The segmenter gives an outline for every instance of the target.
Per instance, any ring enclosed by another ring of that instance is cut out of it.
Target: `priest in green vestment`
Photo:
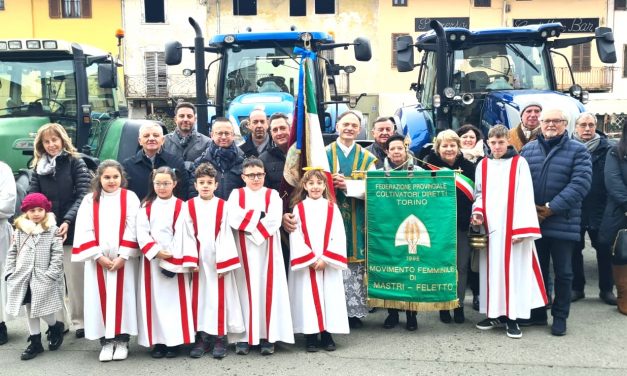
[[[336,126],[339,135],[337,140],[327,146],[326,150],[333,179],[337,202],[344,221],[347,241],[347,254],[349,266],[344,275],[344,283],[350,328],[358,328],[363,325],[360,319],[365,317],[368,312],[366,290],[364,278],[365,268],[365,174],[367,170],[375,170],[376,157],[354,142],[361,129],[361,115],[353,111],[347,111],[338,118]]]

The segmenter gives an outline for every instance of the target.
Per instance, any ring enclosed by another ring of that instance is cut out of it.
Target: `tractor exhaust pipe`
[[[436,87],[437,93],[442,98],[444,98],[444,89],[448,86],[447,77],[448,68],[447,51],[447,43],[445,31],[441,23],[436,20],[432,20],[429,25],[435,32],[437,37],[436,48],[436,59],[438,68],[436,78]],[[436,117],[436,132],[438,133],[443,130],[451,129],[447,114],[438,107]]]
[[[189,17],[189,22],[194,29],[196,35],[194,41],[195,68],[196,86],[197,127],[198,132],[205,135],[209,135],[208,113],[207,106],[207,96],[205,88],[206,79],[204,49],[204,40],[200,26],[192,17]]]

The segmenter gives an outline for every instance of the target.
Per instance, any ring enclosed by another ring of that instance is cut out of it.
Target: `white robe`
[[[103,337],[111,339],[120,334],[137,335],[136,287],[137,283],[138,263],[140,254],[136,240],[135,221],[140,204],[139,200],[133,192],[121,188],[112,193],[102,191],[99,202],[94,202],[93,194],[88,194],[83,198],[77,214],[71,262],[84,262],[84,321],[85,337],[94,341]],[[96,260],[104,255],[112,260],[120,256],[126,260],[124,266],[118,270],[112,272],[99,265]]]
[[[346,247],[346,236],[341,214],[338,207],[322,197],[316,200],[307,198],[294,208],[293,212],[298,222],[298,229],[290,234],[290,269],[288,281],[293,324],[295,333],[313,334],[325,331],[332,333],[349,333],[349,329],[342,270],[347,268]],[[323,270],[316,271],[311,267],[320,258],[328,264]]]
[[[150,206],[150,215],[147,214],[147,207],[142,207],[139,211],[137,218],[137,239],[141,250],[144,256],[140,262],[138,301],[139,309],[138,322],[139,328],[138,343],[142,346],[149,347],[155,344],[164,344],[168,346],[174,346],[194,342],[193,318],[191,306],[190,279],[190,272],[178,273],[172,279],[163,275],[156,254],[161,250],[167,250],[174,254],[176,247],[181,246],[183,221],[187,213],[187,205],[173,196],[166,200],[158,198],[154,200]],[[180,211],[175,221],[177,200],[180,204]]]
[[[233,190],[227,202],[229,224],[234,230],[235,238],[243,268],[235,270],[246,330],[241,336],[232,336],[235,341],[246,341],[251,345],[258,345],[261,339],[266,339],[270,342],[282,341],[288,343],[294,343],[293,330],[290,311],[289,296],[281,247],[279,230],[282,218],[282,201],[275,190],[263,187],[256,191],[245,188]],[[260,219],[262,211],[266,215]]]
[[[500,159],[484,158],[477,167],[475,182],[475,200],[472,211],[483,214],[486,231],[489,235],[488,250],[480,252],[480,312],[491,318],[506,316],[512,320],[530,318],[530,309],[546,305],[547,299],[537,255],[534,240],[541,237],[539,225],[535,207],[533,187],[528,164],[524,158],[517,156],[512,158]],[[512,239],[524,239],[521,243],[513,244]]]
[[[235,276],[232,271],[241,267],[240,261],[232,231],[227,222],[226,202],[219,198],[215,197],[208,201],[197,197],[187,201],[189,216],[185,217],[183,249],[198,249],[199,271],[192,273],[192,309],[196,331],[201,331],[213,335],[223,336],[229,333],[242,333],[245,329]],[[223,273],[222,277],[218,278],[218,273]]]

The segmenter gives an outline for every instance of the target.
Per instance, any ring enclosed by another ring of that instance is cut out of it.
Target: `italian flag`
[[[458,171],[454,170],[455,182],[457,190],[458,188],[462,192],[467,196],[469,200],[474,201],[474,190],[475,186],[473,181]],[[428,168],[434,171],[443,170],[450,170],[449,168],[443,167],[438,167],[431,164],[427,164]]]
[[[295,48],[294,52],[301,57],[299,73],[299,88],[295,108],[290,137],[290,148],[286,162],[284,174],[295,176],[300,176],[304,173],[303,169],[313,168],[322,170],[327,177],[329,192],[334,195],[332,179],[323,139],[318,113],[313,75],[315,69],[314,64],[316,57],[314,52],[300,48]]]

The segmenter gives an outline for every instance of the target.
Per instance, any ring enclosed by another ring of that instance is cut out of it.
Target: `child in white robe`
[[[102,347],[99,357],[100,362],[127,359],[130,335],[137,335],[136,286],[140,253],[135,234],[135,222],[140,203],[135,193],[122,188],[126,183],[122,165],[114,160],[105,160],[99,166],[92,184],[93,193],[84,196],[78,211],[72,253],[72,262],[84,262],[84,300],[85,338],[93,340],[99,339]]]
[[[290,271],[288,279],[292,317],[295,333],[304,333],[306,341],[306,352],[316,352],[319,346],[328,351],[333,351],[337,348],[330,333],[349,333],[349,326],[345,301],[343,277],[342,270],[347,268],[345,229],[339,209],[331,199],[324,173],[318,169],[311,169],[304,174],[294,196],[293,213],[298,223],[297,229],[290,234]],[[320,333],[320,342],[317,341]]]
[[[244,324],[235,277],[231,271],[241,266],[232,231],[227,222],[226,200],[213,196],[218,184],[216,180],[217,172],[210,164],[204,163],[196,167],[194,185],[199,195],[187,201],[189,216],[185,217],[183,249],[198,249],[198,267],[192,274],[192,309],[196,334],[196,341],[190,352],[191,357],[198,358],[211,349],[210,338],[214,337],[212,354],[214,358],[222,358],[226,356],[226,333],[243,333]]]
[[[173,191],[176,184],[176,175],[172,169],[164,166],[154,170],[151,176],[152,184],[137,217],[137,240],[144,256],[140,263],[138,302],[139,307],[138,324],[139,328],[138,343],[146,347],[153,346],[151,353],[152,358],[173,358],[178,355],[179,345],[191,343],[194,337],[193,317],[191,306],[190,279],[190,269],[172,273],[163,268],[161,262],[166,261],[175,265],[181,265],[184,261],[196,268],[198,260],[185,260],[172,256],[182,254],[179,248],[182,242],[182,228],[187,209],[187,204],[173,196]]]
[[[274,354],[274,343],[278,341],[294,343],[293,332],[285,270],[282,254],[279,229],[282,217],[282,202],[277,191],[263,187],[265,172],[262,160],[250,158],[244,161],[242,178],[247,186],[232,191],[227,203],[228,223],[233,229],[242,267],[235,271],[236,280],[245,323],[245,331],[242,336],[237,336],[236,353],[242,355],[248,354],[250,346],[261,344],[260,351],[262,355]]]
[[[487,249],[480,251],[479,262],[480,284],[480,313],[485,313],[488,317],[475,325],[479,330],[487,330],[504,326],[508,337],[516,339],[523,336],[517,320],[528,319],[533,308],[545,306],[548,302],[539,262],[535,247],[535,240],[541,238],[541,234],[535,205],[532,180],[528,165],[525,159],[517,154],[508,141],[509,131],[501,124],[490,129],[488,136],[488,144],[491,150],[491,155],[481,161],[477,167],[473,209],[471,224],[475,226],[483,226],[489,235]]]

